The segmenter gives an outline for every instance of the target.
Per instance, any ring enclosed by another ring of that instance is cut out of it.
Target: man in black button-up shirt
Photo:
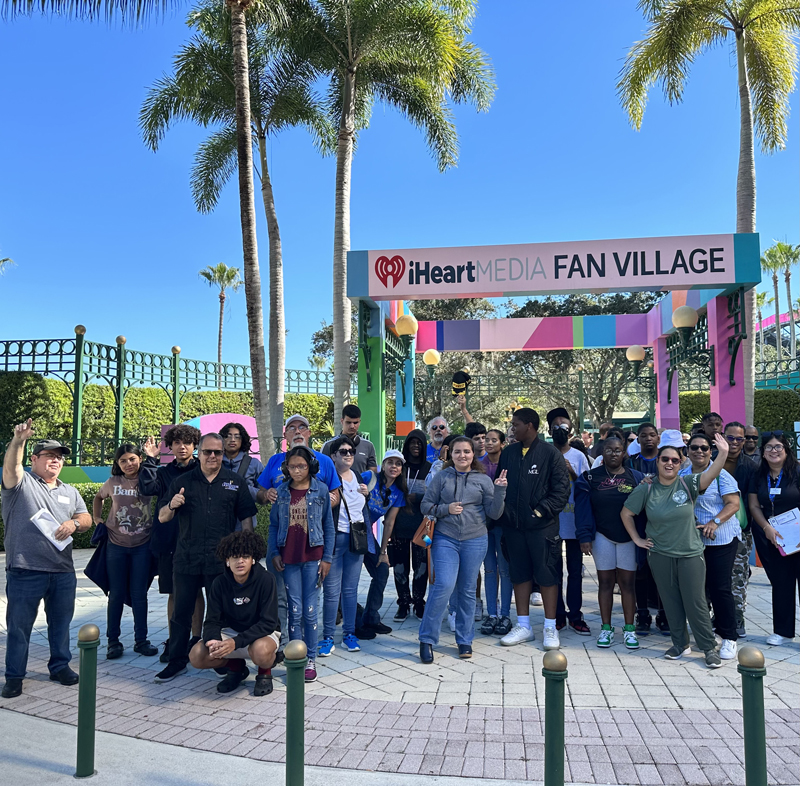
[[[166,497],[169,502],[159,510],[159,522],[166,523],[178,516],[178,539],[174,559],[173,587],[174,591],[174,610],[171,622],[169,648],[170,660],[166,668],[155,677],[155,682],[166,682],[186,672],[187,654],[193,609],[198,591],[201,587],[208,587],[223,570],[223,565],[215,558],[215,551],[221,539],[235,530],[237,521],[241,521],[244,530],[251,530],[257,510],[244,480],[237,474],[222,467],[223,439],[218,433],[203,435],[198,446],[199,465],[173,482]]]

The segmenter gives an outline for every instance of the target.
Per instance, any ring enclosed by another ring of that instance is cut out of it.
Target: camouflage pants
[[[751,571],[749,559],[753,546],[753,538],[750,527],[742,532],[743,539],[739,543],[734,563],[732,578],[732,592],[735,604],[736,623],[737,627],[744,627],[744,614],[746,606],[747,587]]]

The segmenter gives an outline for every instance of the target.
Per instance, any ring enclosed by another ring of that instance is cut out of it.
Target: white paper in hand
[[[796,508],[769,519],[770,524],[783,539],[778,539],[780,553],[784,556],[786,556],[800,551],[800,511]]]
[[[63,551],[67,546],[73,542],[73,538],[70,536],[61,541],[56,540],[54,535],[61,524],[47,509],[42,508],[33,515],[31,520],[48,540],[60,551]]]

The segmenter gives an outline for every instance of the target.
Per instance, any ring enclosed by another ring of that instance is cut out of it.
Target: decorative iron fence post
[[[75,363],[73,389],[73,419],[71,453],[71,464],[80,465],[80,441],[82,433],[82,414],[84,379],[84,338],[86,331],[85,325],[75,325]]]
[[[79,672],[79,693],[77,731],[77,757],[75,778],[85,778],[94,775],[96,702],[97,662],[97,651],[100,641],[100,632],[98,626],[93,624],[85,624],[78,632],[78,646],[80,651]]]
[[[116,337],[117,351],[117,367],[115,391],[116,398],[115,421],[115,429],[114,436],[116,442],[122,441],[124,410],[124,403],[126,379],[125,365],[126,363],[126,352],[125,348],[126,340],[125,336],[120,335]]]
[[[564,708],[565,698],[565,682],[567,678],[567,657],[559,650],[551,650],[544,654],[542,674],[545,678],[545,739],[544,786],[564,786],[564,767],[565,755],[564,736],[565,712]]]
[[[172,365],[171,374],[172,378],[171,383],[173,389],[172,393],[173,417],[172,422],[176,425],[180,423],[180,357],[181,347],[176,345],[172,347]]]
[[[306,644],[301,640],[290,641],[285,650],[285,663],[287,670],[286,725],[286,786],[303,786],[304,782],[304,700],[305,668],[308,662]]]
[[[766,674],[764,654],[754,646],[745,646],[738,650],[738,670],[742,677],[742,690],[745,766],[746,786],[767,786],[767,775],[765,717],[763,685],[763,679]]]

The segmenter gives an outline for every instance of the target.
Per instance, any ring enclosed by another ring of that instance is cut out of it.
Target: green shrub
[[[679,402],[681,430],[689,433],[693,424],[701,421],[702,416],[710,411],[710,394],[703,392],[681,392],[679,395]]]
[[[794,434],[794,423],[800,420],[800,395],[793,390],[768,390],[756,390],[754,404],[754,415],[755,425],[761,430],[782,430],[791,434]]]

